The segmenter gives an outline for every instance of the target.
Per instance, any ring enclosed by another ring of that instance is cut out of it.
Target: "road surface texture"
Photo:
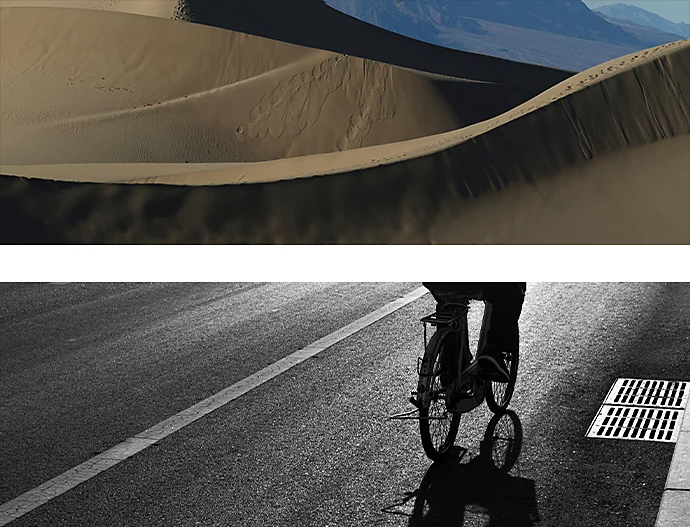
[[[433,311],[434,301],[427,293],[127,459],[16,519],[11,526],[370,526],[653,526],[675,445],[668,443],[585,438],[586,431],[614,381],[621,377],[690,381],[688,318],[690,314],[690,284],[595,284],[529,283],[521,321],[521,365],[511,413],[499,421],[498,430],[512,423],[519,456],[508,473],[499,472],[479,451],[492,415],[484,406],[463,417],[451,461],[434,465],[423,454],[416,421],[390,421],[388,415],[412,408],[406,400],[416,384],[416,358],[422,354],[423,334],[419,318]],[[7,502],[420,287],[421,283],[199,284],[60,284],[0,284],[0,507]],[[476,326],[481,313],[478,304],[469,317]]]

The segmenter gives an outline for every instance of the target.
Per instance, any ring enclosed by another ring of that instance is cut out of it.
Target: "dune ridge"
[[[220,186],[124,185],[54,181],[0,176],[0,196],[5,204],[0,210],[0,239],[5,243],[133,243],[194,244],[198,243],[285,244],[375,244],[388,243],[429,244],[690,244],[690,135],[685,135],[600,157],[564,170],[556,175],[471,198],[466,191],[449,182],[442,171],[434,175],[401,177],[393,171],[355,172],[346,178],[334,177],[289,180],[268,184],[228,185]]]
[[[18,222],[28,238],[70,242],[165,243],[690,243],[690,39],[627,55],[573,76],[545,68],[542,77],[525,82],[539,67],[511,63],[487,81],[486,72],[500,63],[489,61],[474,70],[465,61],[462,79],[406,66],[404,52],[396,56],[397,65],[245,33],[130,13],[38,7],[7,7],[0,2],[2,87],[0,198],[6,203],[3,223]],[[127,34],[132,47],[94,48],[93,31],[106,44]],[[248,15],[234,24],[257,33],[257,21]],[[204,51],[202,60],[181,43],[192,40]],[[346,46],[336,30],[324,47]],[[106,65],[97,57],[110,52]]]

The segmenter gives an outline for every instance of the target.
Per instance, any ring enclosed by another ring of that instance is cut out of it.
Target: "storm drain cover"
[[[688,399],[688,382],[632,379],[617,379],[603,404],[611,404],[685,409]]]
[[[587,433],[587,437],[611,439],[621,439],[672,442],[676,442],[680,431],[685,410],[688,400],[688,391],[690,383],[679,381],[645,380],[637,379],[618,379],[613,385]]]

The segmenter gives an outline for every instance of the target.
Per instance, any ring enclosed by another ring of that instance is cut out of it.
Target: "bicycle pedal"
[[[403,412],[389,416],[389,420],[419,420],[419,410],[415,408],[415,410]]]
[[[450,405],[449,402],[450,402],[448,397],[445,398],[446,403],[446,407],[448,411],[453,412],[458,405],[460,403],[465,400],[475,398],[475,389],[462,389],[457,392],[451,395],[452,402]]]

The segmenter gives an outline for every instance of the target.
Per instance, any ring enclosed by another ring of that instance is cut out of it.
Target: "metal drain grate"
[[[643,440],[671,442],[675,442],[681,427],[681,420],[684,412],[680,410],[663,409],[643,407],[603,405],[594,421],[590,427],[587,437],[618,439]]]
[[[679,434],[686,406],[688,402],[689,382],[632,379],[617,379],[589,428],[586,436],[594,438],[676,442]]]
[[[646,406],[665,408],[677,408],[684,409],[688,401],[688,382],[632,379],[623,378],[616,381],[603,404]]]

